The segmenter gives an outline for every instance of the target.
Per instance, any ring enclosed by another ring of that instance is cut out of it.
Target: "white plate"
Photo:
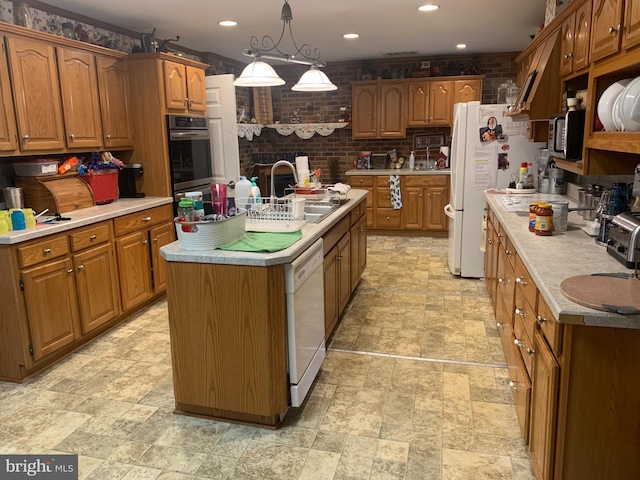
[[[634,79],[629,78],[627,79],[619,80],[608,87],[603,93],[598,103],[597,110],[598,116],[606,131],[616,131],[617,129],[614,123],[613,116],[613,109],[615,101],[627,85]]]
[[[633,81],[630,82],[620,95],[618,105],[619,115],[624,131],[636,132],[640,131],[640,77],[636,77]]]
[[[615,100],[613,105],[612,112],[612,116],[614,127],[613,131],[622,131],[623,129],[622,120],[621,122],[619,107],[621,96],[620,94]]]

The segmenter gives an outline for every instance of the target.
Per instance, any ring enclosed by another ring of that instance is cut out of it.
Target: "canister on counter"
[[[536,215],[535,230],[536,235],[544,236],[548,236],[552,235],[553,225],[553,212],[552,205],[548,203],[541,203],[538,208]]]
[[[552,204],[553,214],[553,230],[557,232],[564,232],[567,230],[568,210],[569,206],[569,202],[565,201],[552,201],[548,203]]]
[[[564,177],[564,170],[563,170],[554,166],[549,169],[549,181],[550,179],[549,192],[550,194],[554,194],[563,195],[565,186]]]

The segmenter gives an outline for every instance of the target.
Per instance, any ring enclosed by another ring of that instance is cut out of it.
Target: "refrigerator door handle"
[[[446,216],[452,219],[455,219],[455,212],[451,206],[451,204],[447,204],[444,208],[444,212]]]

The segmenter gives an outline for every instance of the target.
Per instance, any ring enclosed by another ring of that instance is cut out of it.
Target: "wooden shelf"
[[[584,166],[582,161],[576,162],[568,161],[564,159],[553,157],[557,167],[570,172],[580,175],[584,175],[583,170]]]
[[[592,132],[593,138],[587,139],[587,147],[590,149],[595,149],[618,152],[623,152],[636,154],[640,154],[640,133],[634,132]]]

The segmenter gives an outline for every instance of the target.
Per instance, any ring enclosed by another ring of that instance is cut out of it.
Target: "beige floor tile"
[[[341,455],[337,453],[312,449],[310,450],[299,477],[300,479],[311,480],[330,480],[334,478]]]
[[[513,471],[509,457],[504,457],[450,449],[444,449],[443,454],[443,480],[489,480],[505,478],[513,478]]]
[[[238,479],[257,478],[268,480],[294,480],[298,478],[308,454],[308,449],[289,445],[276,444],[265,442],[252,441],[243,454],[237,462],[235,467],[228,478]]]
[[[202,453],[198,453],[191,450],[185,450],[178,448],[156,445],[152,445],[142,456],[138,462],[138,465],[164,470],[168,470],[190,474],[195,474],[208,455]]]

